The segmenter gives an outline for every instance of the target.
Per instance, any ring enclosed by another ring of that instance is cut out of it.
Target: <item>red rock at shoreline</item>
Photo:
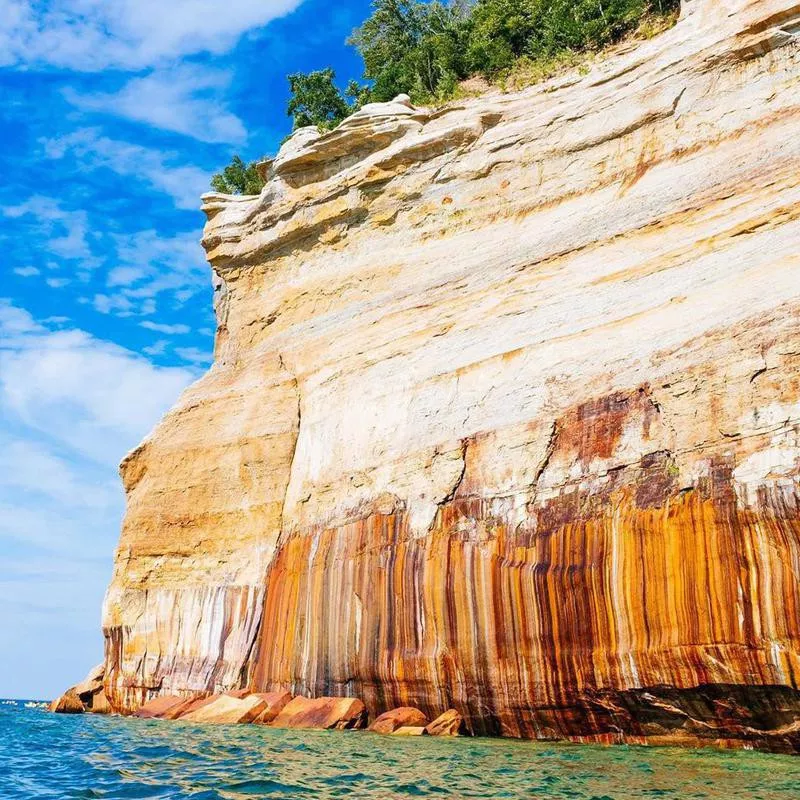
[[[84,713],[85,709],[83,704],[74,689],[69,689],[63,695],[52,702],[49,707],[49,711],[53,713],[68,714],[77,714]]]
[[[186,704],[187,700],[183,697],[170,695],[163,695],[155,698],[146,703],[132,714],[133,717],[145,719],[163,719],[167,713],[179,706]]]
[[[260,693],[256,695],[266,702],[267,706],[253,722],[260,724],[270,724],[293,698],[291,692],[273,692],[271,693]]]
[[[425,727],[426,734],[433,736],[457,736],[466,732],[462,715],[456,709],[450,709],[442,714]]]
[[[404,727],[423,727],[428,724],[428,720],[422,711],[413,707],[400,707],[381,714],[369,727],[370,731],[383,734],[391,734]]]
[[[393,731],[391,735],[400,736],[418,736],[427,735],[426,727],[420,726],[403,726]]]
[[[349,730],[360,729],[366,727],[368,719],[366,708],[361,700],[353,698],[324,697],[316,698],[294,697],[270,724],[274,727],[283,728],[297,728]]]
[[[258,695],[250,694],[242,698],[235,697],[227,694],[210,697],[209,702],[194,710],[179,717],[180,721],[199,723],[232,724],[251,723],[268,708],[268,702]]]

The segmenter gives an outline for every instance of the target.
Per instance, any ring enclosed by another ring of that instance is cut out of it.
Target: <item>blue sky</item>
[[[124,505],[116,468],[123,455],[143,438],[188,383],[197,378],[210,363],[214,327],[209,274],[199,243],[203,222],[198,203],[212,173],[237,153],[250,160],[275,151],[288,130],[286,74],[333,66],[342,85],[361,74],[360,60],[344,41],[352,29],[369,14],[370,0],[9,0],[0,0],[0,245],[3,261],[0,295],[0,564],[0,697],[51,697],[78,680],[102,657],[100,611]]]

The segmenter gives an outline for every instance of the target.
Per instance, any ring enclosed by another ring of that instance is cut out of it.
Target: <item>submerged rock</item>
[[[369,726],[369,730],[376,733],[389,734],[395,732],[398,728],[424,726],[429,722],[424,714],[418,709],[411,707],[400,707],[384,713],[383,713]]]
[[[272,726],[282,728],[301,728],[351,730],[365,728],[368,721],[368,714],[362,701],[354,698],[323,697],[317,698],[294,697],[282,710],[271,723]]]

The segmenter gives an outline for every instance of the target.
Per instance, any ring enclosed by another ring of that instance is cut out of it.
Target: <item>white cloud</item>
[[[54,288],[63,288],[71,283],[70,279],[64,278],[47,278],[46,283],[49,287]]]
[[[52,159],[60,159],[70,152],[90,169],[107,168],[122,176],[135,178],[172,197],[177,207],[183,209],[199,209],[201,194],[208,190],[210,176],[208,172],[192,165],[181,163],[182,155],[172,151],[161,151],[102,136],[98,128],[83,128],[68,135],[56,138],[41,140],[45,155]]]
[[[169,237],[161,236],[154,230],[147,230],[128,235],[116,236],[117,254],[116,259],[118,265],[109,277],[109,288],[116,290],[95,297],[95,307],[105,313],[139,314],[144,315],[154,313],[157,298],[169,295],[177,305],[181,305],[201,291],[210,288],[210,272],[207,266],[203,250],[198,241],[198,232],[190,231]],[[120,279],[129,277],[129,283]]]
[[[230,72],[207,68],[194,64],[183,64],[173,68],[152,72],[146,76],[133,78],[119,92],[83,94],[68,89],[65,93],[67,100],[81,110],[111,114],[189,136],[204,142],[238,144],[246,141],[247,133],[241,120],[225,108],[222,94],[229,86],[233,77]]]
[[[167,324],[162,324],[149,321],[144,321],[139,324],[142,327],[149,330],[169,335],[178,335],[187,334],[192,330],[189,326],[182,324],[169,325]]]
[[[212,352],[193,347],[187,347],[185,348],[176,348],[175,351],[178,357],[187,362],[198,365],[209,365],[212,360]]]
[[[4,421],[11,420],[82,457],[101,464],[114,466],[124,453],[139,441],[195,375],[187,369],[157,367],[145,359],[110,342],[99,340],[80,330],[52,330],[35,322],[26,312],[5,301],[0,304],[0,403]]]
[[[168,299],[178,308],[200,292],[210,288],[210,274],[196,231],[190,231],[169,237],[160,235],[154,230],[146,230],[131,234],[114,236],[116,248],[116,266],[109,271],[106,282],[106,291],[95,294],[92,298],[84,298],[83,302],[91,304],[100,313],[124,317],[154,315],[160,299]],[[143,327],[162,333],[186,333],[189,329],[184,325],[173,326],[148,323]]]
[[[261,27],[296,8],[302,0],[201,0],[52,0],[46,3],[24,0],[0,0],[0,64],[12,65],[40,63],[87,71],[115,68],[138,70],[196,53],[225,53],[245,32]]]
[[[164,355],[167,350],[170,343],[167,339],[160,339],[152,345],[143,348],[143,352],[151,356],[159,356]]]
[[[3,555],[0,577],[0,649],[4,655],[0,696],[51,697],[82,676],[103,655],[99,608],[111,571],[111,558],[118,538],[124,496],[117,474],[117,462],[145,436],[196,373],[184,368],[162,368],[125,349],[76,329],[56,330],[51,326],[66,319],[37,322],[28,312],[0,298],[0,551]]]
[[[14,273],[22,277],[29,277],[36,276],[40,274],[40,270],[38,268],[31,266],[25,266],[27,267],[15,268]]]
[[[14,219],[26,217],[34,217],[34,230],[44,242],[45,249],[56,255],[70,259],[81,259],[84,266],[94,266],[96,262],[87,239],[89,228],[87,213],[82,210],[68,210],[63,208],[58,200],[47,196],[35,195],[23,203],[3,208],[2,212],[4,216]]]

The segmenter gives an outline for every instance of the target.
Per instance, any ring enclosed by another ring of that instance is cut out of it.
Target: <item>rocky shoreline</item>
[[[431,721],[417,708],[401,707],[381,714],[370,724],[370,716],[363,702],[359,699],[343,697],[326,697],[310,698],[293,695],[289,692],[252,692],[248,690],[235,690],[229,692],[209,694],[202,693],[189,696],[160,695],[148,701],[129,716],[136,718],[215,724],[260,724],[277,728],[331,730],[368,730],[376,733],[406,736],[456,736],[468,733],[462,716],[456,709],[449,709]],[[84,681],[72,687],[50,704],[49,711],[56,714],[113,713],[103,690],[104,667],[99,665],[90,671]]]

